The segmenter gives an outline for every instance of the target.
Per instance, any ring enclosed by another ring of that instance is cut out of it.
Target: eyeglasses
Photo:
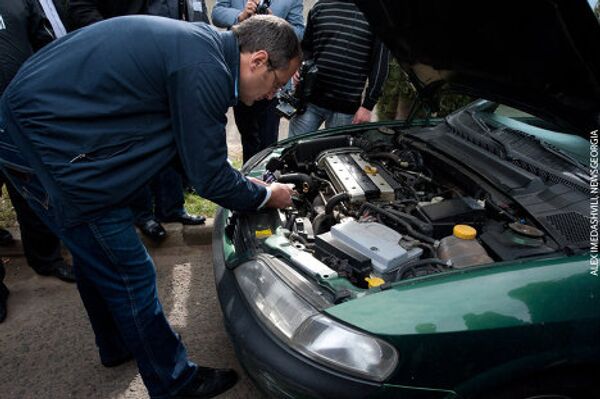
[[[272,64],[270,60],[267,61],[268,67],[271,72],[273,72],[274,80],[273,84],[272,91],[275,92],[279,91],[287,82],[281,82],[278,77],[276,70]]]

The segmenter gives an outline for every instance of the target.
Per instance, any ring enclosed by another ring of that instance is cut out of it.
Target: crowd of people
[[[0,3],[0,180],[6,185],[20,225],[25,255],[29,265],[38,273],[76,282],[95,335],[101,364],[111,368],[134,359],[152,398],[180,397],[209,398],[234,386],[237,376],[233,370],[200,367],[189,359],[180,337],[167,322],[157,295],[155,267],[133,226],[158,242],[167,235],[160,222],[204,223],[205,217],[187,214],[182,192],[190,186],[197,194],[224,207],[243,211],[290,206],[293,186],[264,182],[243,176],[228,163],[225,134],[227,108],[233,107],[236,125],[241,136],[244,162],[278,140],[280,118],[275,109],[279,90],[290,83],[304,59],[314,61],[318,69],[315,94],[309,99],[306,112],[290,120],[290,137],[318,129],[324,121],[326,127],[368,122],[386,77],[389,56],[354,3],[341,0],[318,0],[304,25],[302,0],[274,0],[266,5],[260,0],[217,0],[212,10],[212,28],[204,0],[70,0],[67,6],[59,0],[15,0]],[[8,290],[2,281],[6,270],[0,264],[0,322],[5,319]],[[71,253],[74,265],[67,264],[61,256],[61,240]],[[0,230],[0,244],[10,244],[10,233]]]

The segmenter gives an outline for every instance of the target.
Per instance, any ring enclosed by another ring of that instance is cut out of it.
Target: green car
[[[259,388],[273,398],[600,398],[600,280],[598,269],[598,126],[600,117],[600,27],[586,0],[507,1],[496,4],[463,0],[356,0],[399,63],[430,84],[416,83],[421,104],[433,104],[427,94],[437,95],[435,88],[459,91],[480,99],[442,119],[427,118],[340,127],[281,142],[257,155],[242,168],[246,174],[267,180],[295,184],[298,193],[291,208],[247,214],[220,209],[215,220],[213,251],[217,289],[228,332],[244,368]]]

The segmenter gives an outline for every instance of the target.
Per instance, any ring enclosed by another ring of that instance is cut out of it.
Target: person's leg
[[[122,208],[110,211],[92,223],[84,224],[63,231],[62,235],[77,261],[76,265],[81,294],[93,326],[102,360],[111,360],[127,353],[123,348],[134,355],[144,382],[152,397],[161,397],[173,394],[193,380],[197,366],[188,360],[185,348],[179,337],[171,328],[165,316],[157,294],[155,267],[133,227],[133,219],[130,209]]]
[[[292,118],[289,124],[289,138],[294,137],[317,130],[326,118],[325,110],[322,108],[309,103],[305,112]]]
[[[2,259],[0,259],[0,323],[6,319],[7,313],[7,298],[9,294],[9,290],[4,283],[5,272],[4,263]]]
[[[134,221],[137,226],[142,225],[148,221],[154,218],[152,195],[150,184],[147,184],[134,195],[131,200],[129,204],[134,216]]]
[[[167,235],[166,231],[163,227],[156,219],[154,215],[151,184],[147,184],[134,195],[128,205],[133,213],[135,226],[136,225],[143,234],[158,243],[165,239]]]
[[[352,124],[352,120],[354,116],[353,114],[348,114],[337,112],[331,112],[325,122],[325,128],[331,128],[340,126],[344,126]]]
[[[234,108],[234,116],[237,128],[240,133],[243,152],[243,163],[247,162],[251,157],[259,151],[260,142],[258,121],[256,117],[256,109],[251,106],[247,106],[242,103],[238,103]]]
[[[6,182],[7,190],[13,206],[15,210],[20,229],[23,248],[28,265],[34,269],[38,274],[48,276],[54,276],[62,280],[74,283],[75,279],[71,266],[66,263],[61,253],[61,244],[59,239],[39,218],[29,206],[27,202],[14,188],[11,182]]]
[[[73,265],[77,280],[77,286],[83,303],[86,310],[95,335],[96,344],[98,348],[100,360],[102,364],[108,367],[115,366],[133,357],[126,345],[117,327],[106,302],[96,288],[93,282],[88,280],[85,273],[81,273],[86,266],[86,261],[73,253]]]
[[[14,238],[11,233],[7,230],[3,228],[0,228],[0,246],[9,246],[14,245],[15,241]]]
[[[155,217],[159,220],[171,218],[181,214],[185,212],[184,205],[183,182],[180,174],[173,168],[168,166],[156,175],[151,182],[151,189],[155,199]]]
[[[258,152],[277,142],[279,134],[280,117],[276,111],[276,107],[279,101],[275,98],[271,100],[266,100],[264,111],[263,111],[258,114],[259,135],[259,143]]]
[[[169,166],[162,171],[152,180],[151,187],[155,197],[155,216],[158,221],[163,222],[177,222],[189,225],[196,225],[203,224],[206,219],[204,216],[199,216],[188,214],[184,207],[183,179],[179,172],[174,168]]]

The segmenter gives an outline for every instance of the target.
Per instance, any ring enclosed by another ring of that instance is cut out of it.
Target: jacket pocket
[[[49,200],[49,195],[40,182],[32,169],[24,166],[4,163],[2,166],[4,171],[16,190],[18,191],[21,196],[27,200],[36,202],[45,209],[48,210],[50,205]]]
[[[77,154],[68,163],[74,163],[88,161],[97,161],[109,159],[123,153],[127,151],[136,144],[142,141],[144,139],[141,137],[137,137],[122,143],[104,146],[90,150],[90,151]]]

